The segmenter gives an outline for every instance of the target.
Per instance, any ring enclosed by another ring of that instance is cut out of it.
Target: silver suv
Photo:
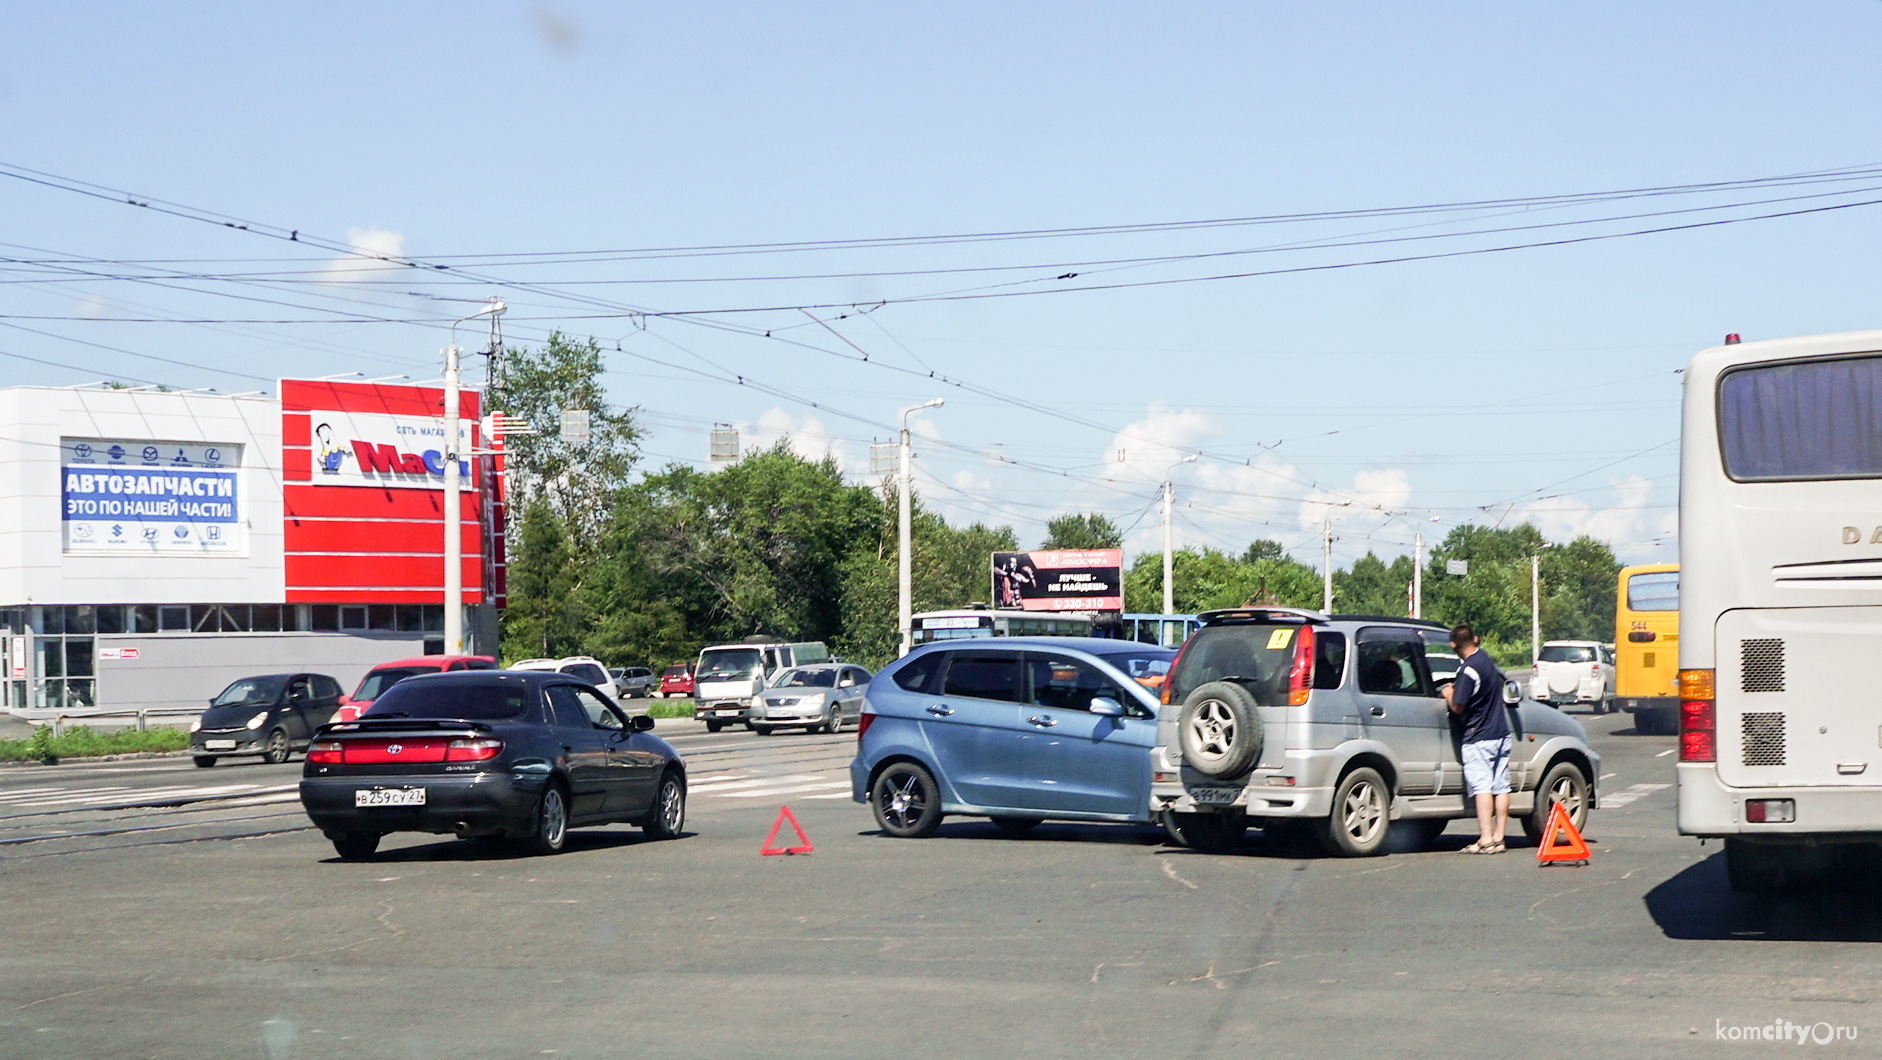
[[[1427,846],[1454,819],[1475,817],[1464,796],[1458,732],[1439,690],[1458,667],[1445,627],[1415,620],[1267,608],[1209,612],[1199,616],[1203,624],[1185,643],[1164,684],[1163,702],[1181,707],[1162,711],[1153,762],[1152,811],[1160,813],[1173,839],[1201,850],[1232,846],[1251,823],[1285,840],[1311,835],[1337,856],[1363,856],[1382,853],[1389,828],[1409,833],[1407,848]],[[1505,685],[1514,739],[1511,810],[1531,837],[1542,834],[1551,801],[1562,801],[1578,829],[1595,803],[1599,761],[1578,721],[1521,697],[1514,682]]]

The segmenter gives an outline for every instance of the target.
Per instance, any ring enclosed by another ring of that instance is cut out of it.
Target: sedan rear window
[[[528,709],[529,691],[523,684],[469,683],[441,679],[436,681],[402,682],[390,689],[362,714],[362,718],[404,718],[435,720],[495,721],[518,717]]]

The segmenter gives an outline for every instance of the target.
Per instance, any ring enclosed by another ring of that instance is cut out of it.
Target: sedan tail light
[[[500,739],[461,739],[451,741],[447,746],[444,760],[448,762],[483,761],[496,757],[503,750],[504,744]]]
[[[1714,671],[1710,669],[1679,670],[1677,681],[1680,695],[1680,729],[1679,762],[1715,762],[1717,758]]]
[[[339,764],[344,762],[344,744],[340,741],[317,741],[310,744],[307,753],[307,761],[311,763],[324,764]]]

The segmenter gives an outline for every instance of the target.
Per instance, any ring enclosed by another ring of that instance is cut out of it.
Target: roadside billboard
[[[1123,610],[1122,553],[1120,549],[1044,550],[1025,552],[997,552],[992,554],[992,597],[996,608],[1044,611],[1119,611]]]
[[[61,514],[65,552],[105,554],[184,553],[239,556],[245,554],[241,445],[116,438],[61,438]]]

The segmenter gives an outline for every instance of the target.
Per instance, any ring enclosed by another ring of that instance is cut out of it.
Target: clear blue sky
[[[435,373],[444,321],[492,292],[509,300],[508,339],[536,343],[553,326],[605,343],[612,400],[646,410],[648,463],[704,458],[710,423],[740,423],[747,445],[784,432],[867,478],[867,445],[903,406],[941,395],[949,404],[921,419],[923,494],[954,518],[1014,524],[1032,545],[1052,512],[1097,509],[1133,528],[1132,548],[1156,548],[1155,489],[1170,461],[1197,447],[1208,455],[1176,472],[1180,540],[1232,549],[1274,535],[1317,564],[1322,500],[1340,501],[1338,564],[1470,521],[1533,518],[1553,536],[1594,531],[1631,560],[1671,557],[1678,367],[1731,330],[1751,338],[1873,328],[1881,206],[1506,253],[1164,286],[898,304],[897,298],[1008,283],[1013,292],[1360,261],[1854,202],[1882,180],[1544,208],[943,245],[522,264],[516,254],[829,240],[1184,221],[1526,197],[1767,177],[1882,162],[1877,134],[1882,3],[1767,4],[909,5],[326,4],[30,5],[13,11],[0,45],[0,161],[416,258],[468,263],[537,293],[415,272],[334,272],[335,254],[0,178],[0,255],[60,263],[7,267],[0,280],[0,364],[13,382],[67,384],[105,376],[231,390],[270,388],[276,375]],[[619,312],[875,303],[890,304],[834,324],[872,363],[796,310],[636,321]],[[1430,240],[1112,267],[1068,264],[1422,235]],[[1460,233],[1828,193],[1824,199],[1492,235]],[[136,323],[140,319],[331,321],[277,324]],[[756,379],[772,392],[702,378],[687,369]],[[412,323],[332,322],[335,308]],[[224,278],[112,279],[159,269]],[[981,395],[925,378],[928,368],[983,389]],[[988,391],[1059,411],[1078,423],[983,394]],[[1017,266],[1014,271],[883,275]]]

